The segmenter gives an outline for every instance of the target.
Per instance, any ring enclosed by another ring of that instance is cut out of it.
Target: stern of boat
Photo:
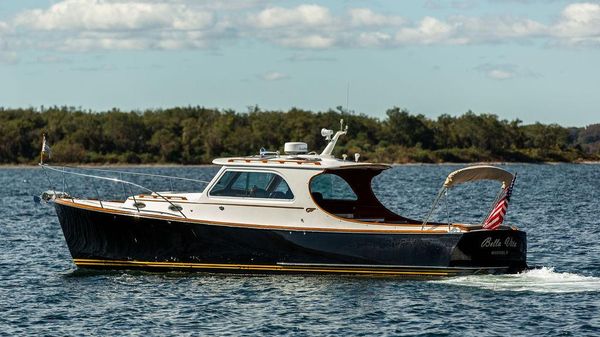
[[[464,233],[452,252],[450,265],[458,267],[468,266],[495,267],[506,267],[506,272],[511,273],[517,273],[527,269],[526,257],[527,253],[527,246],[526,233],[522,231],[508,228],[496,230],[476,230]]]

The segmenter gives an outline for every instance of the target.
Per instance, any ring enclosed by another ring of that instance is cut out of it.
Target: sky
[[[0,107],[74,106],[98,111],[114,108],[128,110],[193,105],[245,111],[256,105],[263,109],[287,110],[294,107],[319,111],[347,105],[350,110],[384,119],[386,110],[395,106],[432,118],[442,114],[459,115],[469,110],[479,113],[493,113],[503,119],[577,126],[600,123],[600,1],[579,2],[555,0],[481,0],[347,1],[191,0],[0,0]]]

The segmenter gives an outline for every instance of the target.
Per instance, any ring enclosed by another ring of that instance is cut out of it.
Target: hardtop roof
[[[218,158],[213,160],[213,164],[224,166],[241,167],[254,167],[258,168],[265,167],[273,167],[291,169],[335,170],[344,169],[367,169],[384,170],[390,168],[392,165],[385,164],[362,162],[357,162],[346,160],[342,160],[334,158],[322,158],[316,155],[304,155],[301,156],[257,157],[259,156],[248,157],[234,157]]]

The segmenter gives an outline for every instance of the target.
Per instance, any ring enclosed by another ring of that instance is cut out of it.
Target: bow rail
[[[45,170],[49,170],[63,174],[63,183],[67,188],[66,179],[66,175],[70,175],[106,181],[117,183],[121,183],[123,186],[128,185],[135,205],[138,205],[131,187],[135,187],[151,193],[159,197],[170,204],[175,209],[185,218],[187,218],[180,208],[159,192],[145,186],[125,180],[121,178],[109,177],[71,171],[74,169],[90,171],[113,173],[118,173],[121,175],[130,175],[154,177],[164,178],[168,178],[172,189],[172,180],[188,181],[206,184],[210,183],[203,180],[155,174],[125,171],[105,169],[84,168],[64,166],[51,166],[47,164],[40,163],[39,165],[42,169],[52,187],[51,181]],[[104,208],[100,195],[95,186],[94,186],[101,208]],[[76,201],[69,193],[65,194],[73,201]],[[140,212],[140,208],[136,206],[137,211]],[[58,195],[55,190],[53,195]],[[68,168],[72,170],[67,170]]]

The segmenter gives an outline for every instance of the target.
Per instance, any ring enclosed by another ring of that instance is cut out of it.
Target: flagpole
[[[494,206],[492,210],[485,220],[482,226],[483,229],[492,230],[497,230],[504,221],[514,185],[516,178],[516,174],[515,172],[509,186],[504,189],[504,193],[497,202]]]
[[[46,134],[44,131],[42,134],[42,140],[40,156],[40,165],[43,165],[44,155],[47,151],[48,146],[46,142]]]
[[[45,139],[45,133],[42,133],[42,141],[40,155],[40,165],[43,165],[43,155]]]

